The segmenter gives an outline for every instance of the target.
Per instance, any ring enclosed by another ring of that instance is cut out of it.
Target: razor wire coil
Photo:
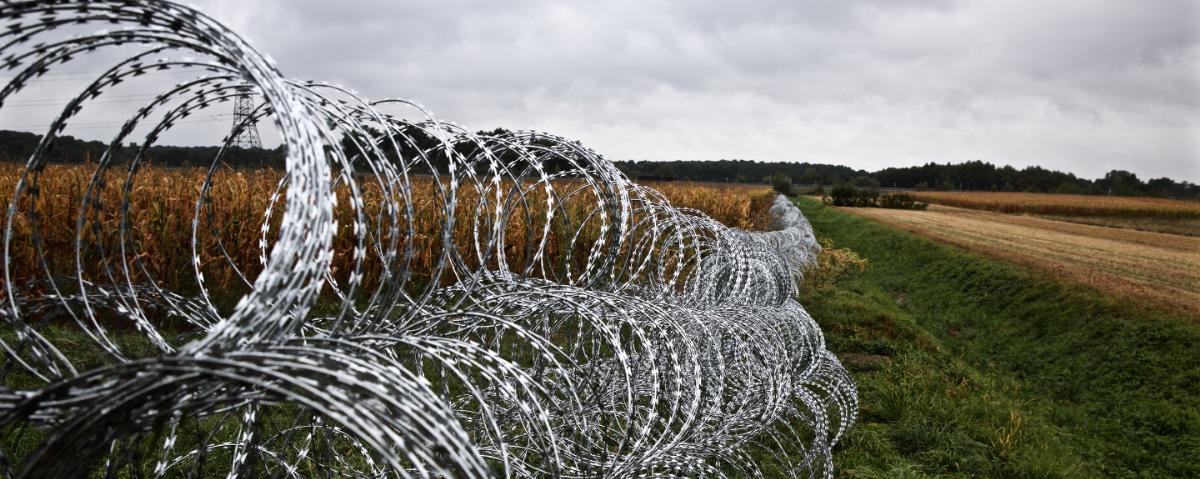
[[[13,74],[0,93],[3,102],[58,66],[115,49],[125,56],[66,103],[26,163],[4,211],[3,335],[5,387],[0,392],[0,420],[15,439],[0,449],[0,475],[24,477],[76,477],[81,471],[156,477],[691,477],[832,476],[831,449],[855,421],[855,386],[793,295],[820,248],[804,215],[782,195],[771,207],[775,232],[733,230],[697,212],[673,207],[655,190],[633,183],[601,155],[571,140],[535,131],[476,133],[438,118],[410,99],[370,101],[340,86],[290,79],[237,34],[194,8],[163,0],[0,2],[0,67]],[[133,223],[139,175],[152,162],[147,153],[160,136],[188,117],[248,95],[258,103],[248,122],[272,121],[283,143],[286,165],[259,219],[256,262],[240,261],[227,244],[213,201],[232,133],[207,170],[192,211],[190,255],[195,294],[178,292],[145,263],[148,254]],[[200,74],[153,95],[121,128],[97,163],[80,200],[72,251],[48,251],[38,205],[53,141],[79,112],[113,88],[151,72],[196,71]],[[241,298],[226,305],[207,276],[218,270],[235,278]],[[432,239],[422,239],[417,217],[431,211],[441,222]],[[37,272],[17,269],[18,243],[36,258]],[[78,336],[58,337],[49,324],[68,324]],[[68,36],[81,25],[104,25],[105,30]],[[419,254],[435,258],[426,272],[415,267]],[[69,268],[52,259],[60,254],[74,258]],[[95,354],[80,353],[77,342],[87,343]]]

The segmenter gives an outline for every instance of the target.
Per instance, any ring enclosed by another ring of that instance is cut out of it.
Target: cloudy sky
[[[289,0],[285,1],[195,0],[196,4],[242,33],[292,77],[340,82],[371,98],[400,97],[416,99],[441,117],[476,128],[542,129],[580,140],[613,159],[686,160],[742,159],[836,163],[864,169],[976,159],[1015,166],[1040,165],[1094,178],[1111,169],[1130,169],[1144,178],[1166,176],[1200,182],[1200,0],[1028,0],[708,1],[361,1]]]

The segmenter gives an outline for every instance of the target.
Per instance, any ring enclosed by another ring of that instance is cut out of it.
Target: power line
[[[73,72],[56,74],[54,73],[46,73],[27,79],[26,82],[48,82],[89,80],[94,79],[99,75],[106,73],[106,71],[97,71],[95,72]],[[135,76],[169,74],[177,74],[203,72],[209,70],[191,68],[193,69],[160,70],[144,72]],[[0,78],[0,83],[7,83],[13,79],[12,76],[7,78]],[[62,75],[60,77],[55,75]]]
[[[3,103],[5,107],[21,108],[54,106],[65,105],[70,99],[48,99],[24,100]],[[146,94],[144,95],[106,96],[95,99],[86,100],[84,104],[97,103],[126,103],[141,102],[147,99],[156,97],[156,94]]]
[[[15,102],[6,102],[5,105],[18,104],[22,102],[41,102],[58,101],[62,102],[69,101],[72,97],[55,97],[53,98],[44,98],[20,100]],[[103,98],[119,98],[142,97],[150,97],[157,96],[157,94],[125,94],[121,95],[104,95]]]
[[[88,129],[118,127],[124,125],[124,122],[83,122],[79,123],[67,123],[67,130],[74,129]],[[226,119],[231,114],[217,114],[206,118],[194,118],[174,121],[173,124],[227,121]],[[39,124],[15,125],[0,125],[0,129],[5,130],[23,130],[39,128],[46,128],[49,126],[46,122]]]

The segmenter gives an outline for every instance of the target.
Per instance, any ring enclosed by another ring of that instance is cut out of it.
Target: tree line
[[[1008,165],[998,166],[982,161],[970,161],[957,164],[942,164],[930,163],[920,166],[900,168],[887,168],[872,174],[882,186],[919,189],[986,191],[1011,191],[1074,194],[1090,194],[1136,196],[1151,196],[1185,198],[1200,198],[1200,186],[1186,181],[1176,181],[1166,177],[1143,180],[1133,173],[1125,170],[1111,170],[1102,177],[1094,180],[1078,177],[1073,174],[1034,166],[1018,169]]]
[[[172,167],[209,166],[220,151],[218,146],[158,146],[148,148],[146,160],[155,166]],[[43,156],[49,163],[74,164],[98,162],[108,145],[99,141],[87,141],[64,135],[55,138]],[[244,149],[235,147],[227,150],[221,159],[228,165],[239,167],[284,167],[284,158],[282,148],[267,149],[257,148]],[[0,130],[0,161],[25,163],[32,154],[40,141],[41,136],[33,133],[4,130]],[[116,151],[114,160],[122,162],[131,159],[138,149],[131,145],[123,145]]]
[[[449,171],[449,160],[445,152],[446,144],[418,128],[409,127],[399,131],[390,139],[383,139],[382,133],[368,127],[366,134],[343,135],[341,142],[343,150],[352,155],[373,141],[378,145],[380,155],[399,164],[401,156],[408,165],[407,171],[412,174],[445,173]],[[187,147],[154,145],[149,148],[143,161],[147,164],[162,167],[209,167],[220,152],[218,146],[195,146]],[[99,162],[108,145],[99,141],[87,141],[64,135],[56,137],[43,156],[47,162],[58,164],[79,164]],[[221,165],[236,168],[284,168],[284,152],[281,146],[271,149],[230,147],[221,156]],[[0,130],[0,162],[26,162],[42,138],[34,133]],[[498,127],[494,130],[476,132],[477,139],[491,147],[492,157],[503,164],[515,164],[521,157],[518,153],[501,147],[504,142],[499,140],[512,132]],[[541,165],[543,171],[550,173],[570,170],[572,166],[565,158],[547,157]],[[463,141],[449,145],[457,154],[468,157],[479,154],[479,143],[472,141]],[[120,163],[128,162],[139,149],[134,145],[128,144],[116,149],[114,161]],[[535,139],[529,145],[536,147],[553,147],[555,143],[544,139]],[[490,166],[485,161],[475,166],[482,172]],[[367,169],[365,162],[356,162],[353,167]],[[497,141],[488,141],[495,136]]]
[[[830,185],[845,182],[860,176],[868,176],[868,172],[840,165],[808,163],[763,162],[734,159],[713,161],[615,161],[616,166],[632,178],[656,178],[666,180],[749,183],[769,183],[776,174],[781,174],[790,178],[794,184],[825,184]]]
[[[722,160],[718,161],[617,161],[616,165],[631,177],[648,179],[776,184],[782,180],[797,185],[818,185],[831,186],[850,184],[858,187],[933,190],[996,191],[1167,197],[1176,198],[1200,198],[1200,185],[1184,181],[1176,181],[1166,177],[1143,180],[1133,173],[1125,170],[1112,170],[1103,177],[1093,180],[1082,178],[1070,173],[1034,166],[1018,169],[1008,165],[998,166],[982,161],[940,164],[931,162],[920,166],[886,168],[873,172],[838,165],[807,163],[761,162],[742,160]]]
[[[1200,185],[1164,177],[1145,180],[1128,171],[1114,170],[1095,180],[1081,178],[1069,173],[1032,166],[1020,169],[978,161],[950,164],[929,163],[919,166],[887,168],[873,172],[833,164],[772,162],[733,159],[713,161],[616,161],[616,166],[633,179],[773,184],[782,179],[797,185],[834,185],[851,184],[859,187],[878,188],[984,191],[1002,191],[1200,198]],[[150,162],[160,167],[209,166],[220,149],[215,146],[153,146],[148,151]],[[49,162],[75,164],[98,160],[107,145],[99,141],[85,141],[67,135],[56,138],[46,156]],[[284,167],[283,149],[252,149],[230,148],[223,157],[224,164],[233,167]],[[25,162],[40,141],[40,135],[26,132],[0,130],[0,162]],[[403,155],[410,156],[420,150],[429,151],[437,142],[416,130],[404,132],[408,141],[397,141]],[[441,170],[444,159],[430,157],[431,166],[421,165],[417,170],[431,168]],[[118,160],[125,160],[137,150],[127,147],[120,149]],[[481,138],[508,133],[502,129],[478,132]],[[455,150],[467,150],[477,147],[472,144],[455,145]]]

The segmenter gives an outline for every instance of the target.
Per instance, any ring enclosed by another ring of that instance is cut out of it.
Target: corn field
[[[83,208],[82,201],[97,169],[94,165],[49,165],[43,170],[36,207],[40,244],[35,244],[30,220],[24,216],[14,217],[14,240],[10,245],[10,266],[28,275],[15,277],[14,283],[25,284],[39,278],[39,249],[44,252],[73,251],[77,236],[85,243],[94,242],[93,231],[118,232],[123,221],[136,249],[127,254],[129,262],[136,263],[131,280],[136,283],[151,278],[173,291],[193,293],[197,286],[193,280],[191,251],[194,234],[205,282],[215,290],[233,293],[246,287],[242,278],[258,275],[267,252],[262,250],[263,231],[278,231],[279,215],[264,225],[264,213],[277,199],[285,172],[272,169],[216,169],[210,179],[206,169],[143,167],[127,195],[123,188],[124,175],[108,171],[104,183],[109,186],[96,193],[101,204],[122,206],[107,209],[78,235],[77,220]],[[749,230],[766,230],[769,220],[768,210],[774,195],[768,187],[682,183],[662,183],[649,185],[678,208],[694,210],[728,226]],[[413,209],[411,238],[404,238],[416,252],[408,268],[416,275],[428,275],[437,260],[440,245],[439,230],[445,222],[443,211],[436,203],[432,177],[415,177],[410,185]],[[352,250],[354,213],[350,206],[351,189],[342,183],[334,192],[339,207],[333,212],[340,227],[333,238],[336,253],[329,269],[334,276],[353,269]],[[505,256],[523,263],[523,252],[534,246],[530,230],[542,227],[522,220],[545,218],[544,196],[535,191],[525,195],[532,203],[527,215],[510,220],[505,231]],[[366,216],[380,216],[384,204],[383,191],[377,183],[364,183],[360,192]],[[18,164],[0,164],[0,191],[13,191],[23,169]],[[72,256],[43,254],[52,270],[66,274],[75,267]],[[559,260],[558,238],[567,231],[552,231],[546,245],[551,262]],[[377,266],[365,272],[366,282],[375,285],[381,277],[376,256],[367,263]],[[461,227],[454,232],[454,244],[470,243],[471,228]],[[119,250],[121,238],[111,234],[103,242],[103,250]],[[465,187],[459,191],[464,205],[476,200],[479,192]],[[467,225],[468,208],[458,208],[459,225]],[[86,260],[82,263],[95,267],[87,273],[100,274],[98,262]],[[0,206],[7,210],[10,197],[3,197]],[[570,181],[560,181],[558,187],[570,188]],[[199,220],[193,232],[193,220],[199,210]],[[587,206],[573,205],[577,212]]]
[[[1028,193],[966,192],[914,192],[913,196],[919,201],[955,207],[993,211],[1007,213],[1074,216],[1181,219],[1200,218],[1200,202],[1159,198]]]

